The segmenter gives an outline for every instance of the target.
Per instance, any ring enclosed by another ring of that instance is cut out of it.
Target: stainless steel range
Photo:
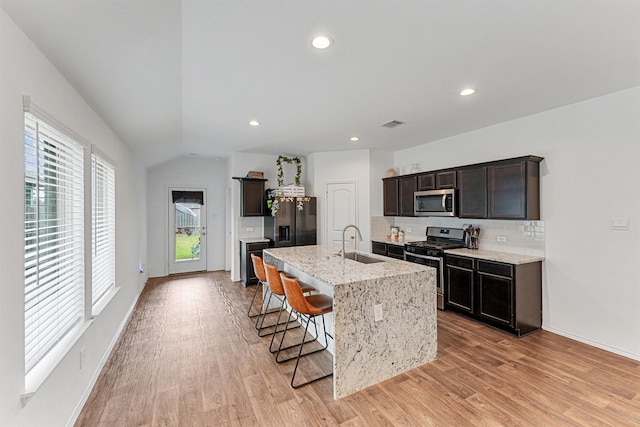
[[[444,308],[444,292],[445,288],[444,269],[444,251],[448,249],[461,248],[465,246],[465,230],[456,228],[427,227],[425,241],[412,242],[405,244],[404,251],[405,260],[411,262],[417,263],[436,268],[437,272],[437,308],[443,310]]]

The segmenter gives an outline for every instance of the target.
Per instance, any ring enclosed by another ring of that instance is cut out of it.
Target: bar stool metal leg
[[[303,337],[303,341],[301,345],[296,359],[296,363],[292,377],[291,382],[291,387],[295,389],[303,386],[331,376],[333,375],[333,372],[318,377],[296,385],[294,383],[301,356],[302,357],[311,354],[321,350],[317,350],[306,354],[302,354],[303,346],[306,335],[308,329],[309,321],[307,323]],[[325,346],[322,350],[324,350],[328,346],[328,342],[326,329],[326,325],[324,319],[324,315],[320,315],[322,318],[323,329],[325,338]]]
[[[248,310],[247,315],[250,319],[251,318],[261,315],[261,310],[258,311],[258,313],[252,314],[251,313],[256,297],[258,293],[258,289],[261,289],[262,293],[264,293],[264,283],[258,279],[258,283],[256,285],[252,299]]]
[[[317,326],[314,319],[310,319],[305,316],[301,316],[296,312],[292,309],[288,314],[287,320],[285,328],[281,331],[277,331],[273,334],[269,348],[270,353],[276,353],[275,359],[277,363],[281,363],[286,361],[295,359],[297,356],[288,357],[290,358],[280,359],[280,352],[286,350],[297,347],[301,345],[313,342],[315,338],[305,342],[282,347],[283,343],[285,342],[286,332],[300,327],[301,325],[300,323],[293,327],[289,327],[290,322],[293,314],[295,314],[295,320],[303,318],[308,319],[305,321],[309,322],[310,320],[314,322],[315,331],[317,337]],[[282,331],[282,336],[279,344],[277,349],[273,349],[273,345],[276,334]],[[283,306],[280,311],[286,311]],[[280,316],[279,314],[278,321],[279,323]],[[321,351],[321,349],[317,351]]]

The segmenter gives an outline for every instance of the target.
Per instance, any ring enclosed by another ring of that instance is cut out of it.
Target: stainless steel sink
[[[365,264],[369,264],[385,262],[385,260],[380,259],[371,257],[366,255],[354,252],[349,252],[351,253],[345,253],[345,258],[346,258]]]

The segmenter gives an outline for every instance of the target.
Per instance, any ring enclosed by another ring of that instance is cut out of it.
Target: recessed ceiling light
[[[261,123],[255,120],[253,120],[249,122],[249,125],[252,126],[260,126]]]
[[[359,141],[359,138],[354,136],[355,137],[351,137],[350,140],[351,142],[355,142]]]
[[[467,89],[463,89],[460,93],[459,91],[459,95],[464,96],[468,96],[474,94],[476,91],[476,89],[470,88],[465,88]]]
[[[317,36],[312,39],[312,46],[317,49],[325,49],[329,47],[333,44],[333,40],[330,36],[320,35],[322,36]]]

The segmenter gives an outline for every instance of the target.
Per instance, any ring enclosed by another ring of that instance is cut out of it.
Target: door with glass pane
[[[169,262],[168,269],[170,274],[200,271],[206,270],[206,222],[205,189],[200,189],[169,188],[169,216],[168,220]]]

